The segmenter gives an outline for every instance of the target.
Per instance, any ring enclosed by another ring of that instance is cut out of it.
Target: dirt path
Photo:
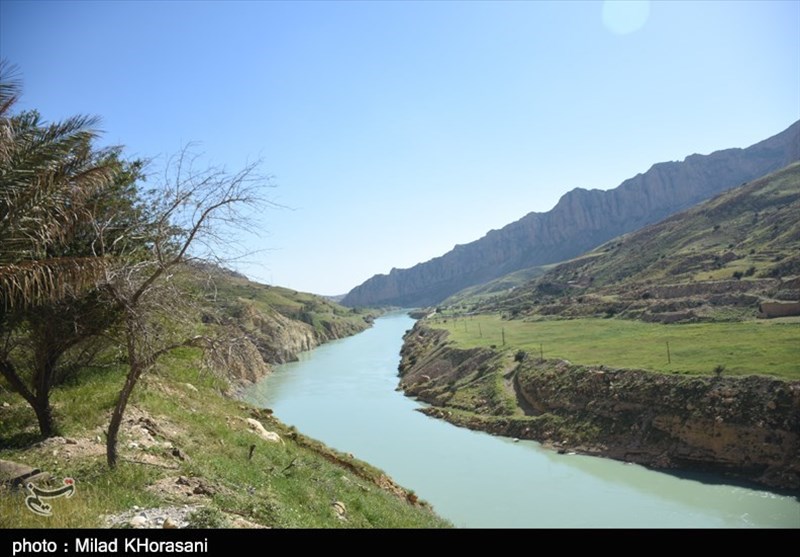
[[[508,395],[516,400],[517,408],[526,416],[533,416],[542,414],[524,398],[520,392],[517,380],[517,369],[515,364],[511,363],[507,365],[503,375],[503,385]]]

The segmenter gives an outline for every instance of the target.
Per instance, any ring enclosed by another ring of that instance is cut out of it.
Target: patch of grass
[[[116,399],[125,379],[126,370],[120,366],[112,366],[104,368],[91,368],[83,371],[77,384],[57,388],[53,391],[52,400],[55,411],[56,419],[62,433],[68,436],[72,434],[94,428],[107,426],[106,413],[110,413],[114,406]]]
[[[760,320],[666,325],[618,319],[590,319],[526,321],[504,320],[497,315],[481,315],[455,320],[429,320],[428,325],[450,331],[449,339],[464,348],[496,346],[500,349],[523,350],[535,357],[539,357],[541,345],[545,358],[562,358],[578,364],[608,365],[612,367],[643,369],[669,373],[712,374],[716,365],[725,365],[725,375],[768,375],[789,379],[800,379],[800,324],[795,320]],[[667,343],[670,351],[668,362]]]
[[[75,479],[76,493],[70,498],[63,497],[51,500],[52,516],[40,516],[31,512],[25,505],[26,490],[20,489],[0,491],[0,528],[86,528],[103,526],[101,516],[128,509],[135,505],[142,507],[157,506],[161,499],[144,488],[160,475],[156,468],[123,462],[112,472],[97,458],[72,462],[57,461],[52,455],[35,448],[27,451],[10,453],[6,451],[0,451],[0,458],[13,460],[40,467],[50,473],[54,478],[71,477]]]

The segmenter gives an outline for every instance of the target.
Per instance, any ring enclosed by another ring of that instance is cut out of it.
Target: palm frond
[[[88,116],[75,116],[56,123],[44,124],[36,111],[27,111],[11,116],[10,111],[18,98],[21,88],[14,76],[16,70],[5,61],[0,61],[0,307],[10,308],[25,307],[59,299],[71,291],[81,290],[93,284],[105,267],[105,260],[85,253],[75,257],[62,257],[69,252],[64,249],[74,235],[79,223],[87,217],[86,204],[94,194],[112,185],[120,167],[115,157],[108,156],[109,151],[96,150],[92,144],[98,134],[96,128],[100,119]]]
[[[4,59],[0,59],[0,117],[9,112],[11,108],[19,98],[21,91],[21,82],[18,76],[20,72],[18,67],[10,63]]]
[[[94,286],[102,276],[109,263],[108,259],[100,257],[67,257],[44,260],[33,260],[0,266],[0,307],[6,310],[23,308],[56,301],[70,294],[76,294]]]
[[[21,126],[25,131],[19,134],[17,147],[0,167],[0,237],[19,243],[23,239],[30,244],[31,249],[67,239],[82,213],[81,209],[87,199],[99,190],[110,185],[119,169],[119,163],[104,151],[95,151],[90,147],[95,132],[79,129],[93,119],[77,118],[63,125],[55,125],[42,129],[37,126],[37,117],[27,117]],[[46,143],[41,138],[46,136],[52,140]],[[1,261],[9,258],[0,256]]]

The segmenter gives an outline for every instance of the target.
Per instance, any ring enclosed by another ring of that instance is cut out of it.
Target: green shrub
[[[227,528],[229,525],[227,518],[218,509],[210,507],[203,507],[191,513],[188,517],[188,528],[201,529]]]

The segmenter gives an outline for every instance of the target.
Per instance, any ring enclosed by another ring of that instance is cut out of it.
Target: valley
[[[448,528],[800,528],[800,2],[669,2],[645,0],[582,2],[113,2],[0,0],[0,532],[17,553],[33,547],[28,529],[51,529],[39,548],[112,551],[101,538],[145,538],[141,529],[201,529],[175,538],[202,537],[204,551],[231,550],[212,530]],[[113,529],[78,538],[69,529]]]

